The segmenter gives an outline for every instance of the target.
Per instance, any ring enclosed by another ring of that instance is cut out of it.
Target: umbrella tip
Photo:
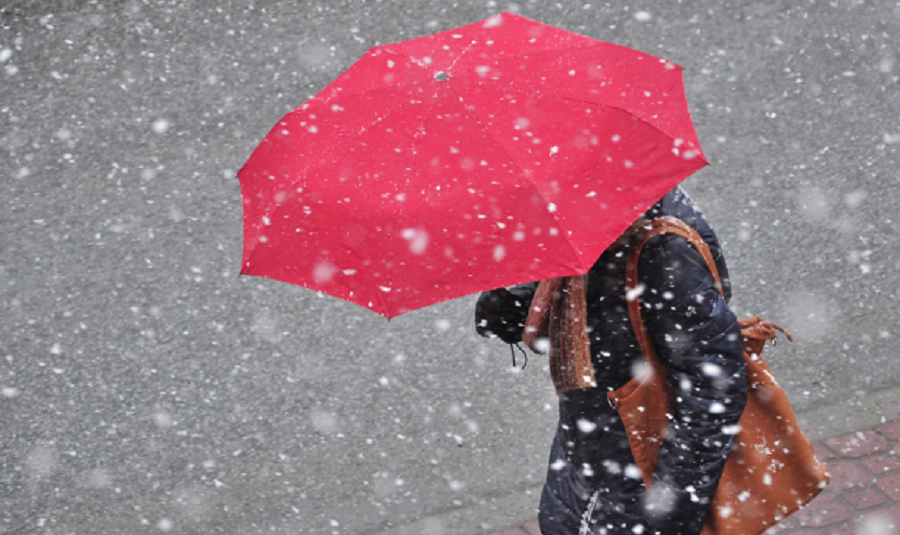
[[[446,72],[442,71],[438,71],[434,76],[436,81],[441,82],[446,81],[449,77],[449,76]]]

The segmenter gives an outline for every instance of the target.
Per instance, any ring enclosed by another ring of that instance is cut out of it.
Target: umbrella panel
[[[281,119],[240,172],[245,212],[244,272],[315,288],[391,316],[443,300],[498,286],[586,271],[605,247],[641,213],[684,178],[704,164],[687,111],[679,68],[658,58],[506,14],[502,17],[421,39],[375,48],[311,101]],[[424,42],[431,52],[415,52]]]

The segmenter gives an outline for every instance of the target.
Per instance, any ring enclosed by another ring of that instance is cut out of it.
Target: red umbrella
[[[680,66],[629,48],[592,39],[505,12],[477,23],[430,36],[373,48],[319,94],[283,118],[271,130],[239,173],[244,207],[244,245],[241,273],[271,278],[325,292],[391,317],[434,303],[492,288],[546,278],[586,273],[605,248],[643,212],[688,175],[706,164],[688,112]]]

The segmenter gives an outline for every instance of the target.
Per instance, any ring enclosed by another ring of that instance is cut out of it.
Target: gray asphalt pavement
[[[693,119],[711,165],[685,182],[725,243],[739,315],[762,315],[791,328],[797,341],[770,350],[770,364],[815,433],[826,433],[835,413],[850,424],[896,410],[893,405],[855,403],[877,398],[900,381],[900,331],[897,327],[900,111],[900,3],[893,0],[559,2],[332,0],[289,1],[0,1],[0,523],[0,534],[364,534],[413,524],[439,535],[442,523],[426,519],[467,516],[471,535],[496,531],[512,516],[533,517],[555,421],[556,401],[546,364],[534,356],[525,370],[512,369],[508,347],[474,335],[472,296],[386,320],[354,305],[274,281],[240,276],[241,206],[236,171],[279,118],[311,97],[372,46],[442,31],[508,10],[583,34],[646,51],[683,65]]]

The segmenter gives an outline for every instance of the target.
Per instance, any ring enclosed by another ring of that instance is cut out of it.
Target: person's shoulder
[[[648,219],[653,219],[661,217],[673,217],[681,220],[702,233],[702,229],[709,228],[709,223],[696,203],[681,186],[676,186],[656,203],[644,216]]]
[[[696,230],[708,247],[716,265],[726,299],[730,299],[731,292],[729,276],[721,245],[711,225],[695,202],[681,186],[677,186],[656,203],[653,208],[646,213],[645,218],[652,219],[665,216],[677,218]],[[705,266],[702,256],[687,240],[676,236],[661,236],[647,244],[647,250],[641,254],[641,267],[648,264],[670,269],[680,266],[687,259],[687,265],[698,267]]]
[[[689,258],[694,261],[698,258],[702,260],[702,255],[688,240],[678,235],[672,234],[663,234],[653,238],[648,241],[641,252],[640,256],[642,264],[654,264],[660,266],[665,266],[670,268],[679,266],[682,260]]]
[[[676,186],[648,211],[645,217],[651,219],[662,217],[672,217],[681,220],[696,231],[712,250],[714,257],[719,257],[721,247],[710,223],[697,204],[681,186]]]

